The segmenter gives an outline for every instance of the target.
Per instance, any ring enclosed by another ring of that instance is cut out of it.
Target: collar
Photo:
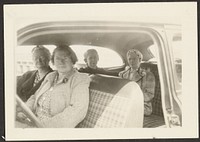
[[[67,83],[69,79],[76,71],[75,69],[71,69],[73,70],[61,80],[58,82],[58,75],[59,77],[58,71],[56,71],[56,75],[54,81],[54,83],[58,83],[56,84],[61,83]]]
[[[129,72],[138,72],[139,70],[139,68],[134,70],[132,68],[128,69],[131,71]]]
[[[131,73],[137,72],[141,77],[145,76],[146,75],[145,70],[141,69],[140,67],[134,70],[130,69],[132,68],[130,67],[126,70],[129,71]]]

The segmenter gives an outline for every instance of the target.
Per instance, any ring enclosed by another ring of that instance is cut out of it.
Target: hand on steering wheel
[[[17,118],[16,119],[20,121],[31,123],[31,121],[23,112],[19,112],[18,114],[17,112]]]

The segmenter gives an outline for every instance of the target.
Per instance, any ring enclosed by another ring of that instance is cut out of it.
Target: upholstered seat
[[[165,124],[163,113],[162,106],[161,94],[160,83],[158,69],[156,64],[148,63],[145,63],[141,64],[141,66],[143,69],[150,69],[150,71],[154,74],[156,82],[155,91],[154,97],[152,101],[153,112],[152,113],[150,116],[145,116],[144,119],[144,123],[143,127],[148,128],[152,128],[157,127],[162,125],[166,125]]]
[[[159,76],[157,66],[156,64],[144,63],[140,66],[145,69],[149,69],[154,74],[156,81],[155,92],[154,97],[152,101],[153,111],[150,116],[141,116],[141,111],[143,114],[143,102],[141,102],[141,96],[143,100],[143,98],[140,93],[135,93],[134,88],[138,88],[137,83],[115,77],[112,77],[100,75],[95,75],[91,76],[92,81],[90,87],[90,102],[88,112],[86,117],[83,122],[78,125],[78,127],[94,128],[121,127],[136,127],[153,128],[165,125],[162,107],[161,95],[160,84]],[[142,125],[141,127],[141,123],[143,123]]]
[[[165,122],[163,117],[161,116],[155,115],[153,114],[149,116],[145,116],[144,118],[143,127],[146,128],[153,128],[158,127],[166,124],[165,123]]]
[[[85,118],[77,127],[80,128],[111,128],[132,127],[132,128],[139,127],[143,127],[143,119],[144,115],[143,111],[144,107],[143,100],[143,95],[141,90],[137,83],[116,77],[107,76],[101,75],[92,75],[91,77],[92,81],[90,85],[90,100],[89,105],[88,112]]]

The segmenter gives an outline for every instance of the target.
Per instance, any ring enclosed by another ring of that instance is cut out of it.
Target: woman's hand
[[[17,113],[16,121],[17,119],[16,124],[16,128],[31,128],[35,127],[35,124],[22,112],[21,112]]]
[[[17,113],[16,121],[17,119],[19,122],[26,123],[26,124],[31,126],[32,125],[33,125],[31,120],[22,112],[21,112]]]
[[[27,116],[22,112],[18,112],[17,115],[17,119],[24,120],[28,119],[27,118]]]

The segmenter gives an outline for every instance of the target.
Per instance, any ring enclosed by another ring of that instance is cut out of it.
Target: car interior
[[[138,93],[137,91],[137,87],[138,87],[135,82],[131,82],[127,80],[115,77],[103,75],[91,75],[90,77],[92,81],[91,80],[90,89],[90,99],[88,112],[85,118],[77,127],[80,128],[102,128],[125,127],[131,127],[135,128],[138,127],[142,127],[143,111],[143,98],[142,93]]]
[[[103,27],[99,26],[90,28],[75,26],[62,27],[56,26],[52,28],[51,27],[39,28],[33,28],[37,25],[33,25],[20,30],[19,29],[18,36],[18,45],[56,45],[60,44],[75,45],[75,44],[82,45],[99,46],[104,48],[108,48],[114,51],[119,54],[125,64],[117,67],[104,68],[112,73],[107,75],[97,74],[90,75],[91,80],[92,80],[89,88],[90,90],[90,100],[89,105],[88,112],[85,118],[82,122],[77,125],[77,128],[99,128],[122,127],[133,127],[153,128],[165,125],[161,96],[161,86],[159,77],[159,73],[157,63],[154,61],[150,61],[150,59],[154,58],[153,54],[149,51],[149,47],[155,43],[151,36],[143,29],[138,28],[136,29],[132,28],[128,28],[116,27],[112,28],[107,26]],[[150,116],[144,116],[143,111],[143,107],[142,96],[137,93],[134,88],[136,87],[135,82],[123,79],[122,79],[117,76],[120,71],[124,70],[127,64],[126,57],[127,51],[132,48],[138,49],[143,55],[143,60],[140,67],[146,70],[150,70],[154,75],[156,80],[155,92],[153,100],[152,99],[153,111]],[[32,31],[27,29],[32,28]]]

